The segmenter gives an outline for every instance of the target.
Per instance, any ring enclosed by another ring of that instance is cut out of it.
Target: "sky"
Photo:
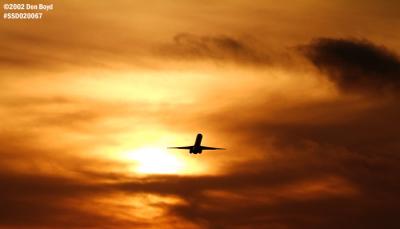
[[[315,0],[276,1],[264,0],[245,1],[237,0],[204,1],[192,0],[105,1],[47,0],[39,2],[54,5],[54,10],[45,13],[41,20],[0,20],[0,33],[0,228],[58,228],[62,229],[87,228],[267,228],[271,229],[356,228],[399,228],[398,213],[400,209],[400,101],[400,2],[396,0],[319,1]],[[197,133],[203,133],[203,145],[228,149],[192,155],[185,151],[167,150],[167,146],[184,146],[193,144]]]

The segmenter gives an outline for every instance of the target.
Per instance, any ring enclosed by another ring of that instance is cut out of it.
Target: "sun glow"
[[[162,148],[152,147],[145,147],[134,151],[128,152],[125,155],[126,159],[131,160],[135,163],[134,169],[136,173],[147,174],[177,174],[183,172],[184,168],[184,163],[183,159],[179,158],[166,150]]]

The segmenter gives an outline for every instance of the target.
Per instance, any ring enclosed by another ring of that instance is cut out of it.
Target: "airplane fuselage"
[[[203,138],[202,134],[197,134],[195,142],[193,146],[189,151],[191,154],[198,154],[202,153],[202,148],[201,146],[202,136]]]

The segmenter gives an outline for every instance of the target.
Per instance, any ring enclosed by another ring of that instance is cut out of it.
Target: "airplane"
[[[198,134],[197,134],[195,142],[193,146],[189,146],[173,147],[168,147],[168,149],[188,149],[190,154],[201,154],[203,150],[226,150],[223,148],[218,148],[205,146],[201,146],[201,143],[203,135],[200,133]]]

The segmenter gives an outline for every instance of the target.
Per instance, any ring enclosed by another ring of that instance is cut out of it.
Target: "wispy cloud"
[[[258,49],[245,40],[228,36],[201,36],[185,33],[174,36],[172,44],[165,45],[160,49],[161,53],[168,57],[177,58],[181,60],[206,60],[208,59],[223,62],[233,62],[241,64],[262,65],[271,65],[271,60],[268,54]]]

